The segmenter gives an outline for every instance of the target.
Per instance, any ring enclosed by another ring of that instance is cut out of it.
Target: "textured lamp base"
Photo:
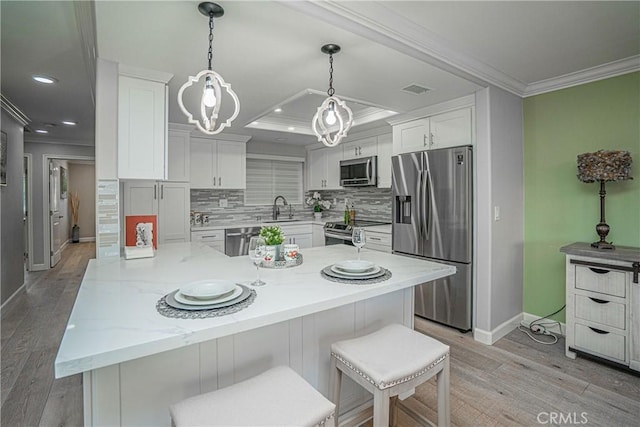
[[[615,246],[612,243],[604,241],[597,241],[599,242],[595,242],[591,243],[591,246],[598,249],[609,250],[615,250]]]

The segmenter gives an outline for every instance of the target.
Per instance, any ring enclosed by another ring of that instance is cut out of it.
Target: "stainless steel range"
[[[353,223],[346,224],[342,222],[328,222],[324,225],[325,245],[344,244],[353,246],[352,239],[353,227],[364,227],[389,224],[389,222],[376,221],[370,220],[357,220]]]

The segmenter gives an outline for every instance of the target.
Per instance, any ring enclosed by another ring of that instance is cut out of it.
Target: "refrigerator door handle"
[[[420,218],[420,222],[422,225],[421,235],[425,240],[429,240],[430,220],[430,212],[427,211],[427,205],[430,204],[430,189],[429,174],[428,170],[423,170],[425,171],[421,171],[420,178],[420,191],[421,197],[419,203]]]
[[[422,207],[424,196],[423,177],[424,171],[420,170],[418,173],[418,178],[416,195],[417,197],[416,203],[417,211],[418,216],[417,221],[418,224],[417,231],[419,235],[415,237],[418,239],[419,253],[421,256],[422,252],[422,247],[424,244],[423,240],[424,230],[424,218],[422,214]]]
[[[367,178],[368,182],[371,182],[372,178],[371,176],[372,174],[371,168],[372,162],[371,164],[371,159],[370,157],[367,161],[366,166],[367,174]]]

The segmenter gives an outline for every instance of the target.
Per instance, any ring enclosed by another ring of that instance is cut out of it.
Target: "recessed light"
[[[276,138],[275,141],[283,142],[288,140],[285,138]]]
[[[277,108],[273,111],[277,113],[278,113],[282,112],[282,108]]]
[[[291,127],[291,126],[287,128],[290,132],[291,131],[295,130],[295,127]]]
[[[42,134],[46,134],[49,132],[46,130],[40,129],[36,129],[35,132],[38,133]]]
[[[48,76],[42,75],[33,75],[32,77],[35,81],[46,84],[52,84],[57,82],[57,79]]]
[[[73,126],[77,125],[77,122],[65,120],[62,121],[62,122],[64,125]]]

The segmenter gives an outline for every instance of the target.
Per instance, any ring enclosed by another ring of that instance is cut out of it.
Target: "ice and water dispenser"
[[[396,195],[395,200],[395,208],[396,216],[394,222],[400,224],[412,224],[411,215],[411,196]]]

